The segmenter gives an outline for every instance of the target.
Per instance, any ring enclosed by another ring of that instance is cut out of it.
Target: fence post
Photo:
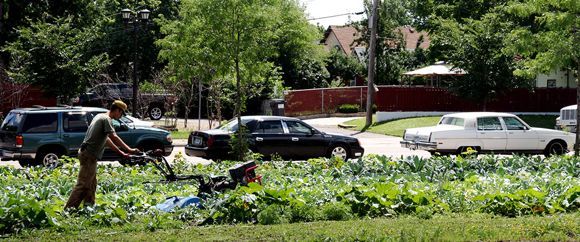
[[[321,112],[323,115],[324,111],[324,89],[321,89],[321,94],[322,92],[321,96],[322,104],[322,108]]]

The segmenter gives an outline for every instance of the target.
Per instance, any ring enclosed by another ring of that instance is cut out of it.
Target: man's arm
[[[124,157],[125,157],[129,156],[124,152],[118,148],[118,146],[114,144],[112,140],[109,138],[107,138],[106,142],[107,146],[111,148],[114,151]]]
[[[114,146],[119,146],[126,151],[133,153],[136,153],[140,151],[138,149],[130,148],[121,138],[116,135],[116,133],[109,133],[108,136],[107,142],[111,141],[111,144]],[[117,148],[118,150],[118,147]]]

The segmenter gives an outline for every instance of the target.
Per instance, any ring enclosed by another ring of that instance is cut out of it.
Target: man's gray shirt
[[[83,142],[86,147],[86,151],[98,159],[102,158],[108,135],[115,132],[113,127],[111,119],[106,112],[95,116],[92,121],[88,128],[85,138]]]

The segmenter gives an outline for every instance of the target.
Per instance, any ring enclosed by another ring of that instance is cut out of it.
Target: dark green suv
[[[38,107],[34,108],[28,108],[14,109],[7,114],[0,127],[0,160],[18,160],[22,166],[36,165],[53,166],[61,155],[76,156],[81,143],[84,139],[87,128],[95,115],[107,112],[107,109],[88,107]],[[136,125],[122,121],[113,120],[113,125],[119,137],[131,147],[136,147],[144,151],[156,149],[163,149],[167,157],[173,151],[172,139],[169,132],[161,129]],[[102,160],[118,160],[120,157],[110,149],[106,149]]]

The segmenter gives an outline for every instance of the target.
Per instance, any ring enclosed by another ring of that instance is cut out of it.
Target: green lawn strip
[[[98,241],[109,240],[122,241],[126,240],[137,241],[182,241],[199,240],[214,241],[218,240],[235,241],[265,240],[270,241],[293,240],[309,241],[334,240],[346,241],[363,240],[409,240],[413,241],[434,240],[452,241],[497,240],[525,241],[532,240],[571,241],[580,239],[580,213],[547,216],[529,216],[513,218],[500,217],[484,214],[465,214],[439,215],[427,220],[409,216],[394,218],[388,218],[342,221],[332,221],[271,225],[250,225],[246,224],[232,225],[206,226],[201,227],[182,224],[173,228],[153,230],[134,230],[139,227],[147,227],[146,224],[131,224],[116,228],[92,229],[67,233],[45,230],[39,230],[27,232],[19,236],[12,236],[8,240],[72,241]]]
[[[373,124],[365,131],[369,132],[383,134],[393,136],[402,137],[404,130],[408,128],[414,128],[432,126],[436,125],[441,117],[442,116],[431,116],[429,117],[418,117],[393,120],[377,123],[375,118],[373,116]],[[536,127],[553,129],[555,125],[555,118],[558,116],[552,115],[523,115],[519,117],[531,126]],[[347,125],[355,125],[356,127],[352,128],[353,130],[362,131],[366,121],[364,117],[346,122]]]
[[[408,128],[424,127],[436,125],[440,118],[440,116],[434,116],[432,117],[420,117],[403,119],[393,120],[388,121],[379,123],[373,122],[373,124],[365,131],[369,132],[383,134],[393,136],[402,137],[404,130]],[[357,119],[346,122],[346,124],[351,125],[355,125],[356,127],[352,129],[359,131],[363,130],[365,123],[365,118],[360,118],[362,119]],[[374,121],[377,119],[373,118]]]
[[[171,135],[173,139],[188,139],[189,135],[192,132],[187,130],[183,131],[179,130],[181,131],[171,131]]]

